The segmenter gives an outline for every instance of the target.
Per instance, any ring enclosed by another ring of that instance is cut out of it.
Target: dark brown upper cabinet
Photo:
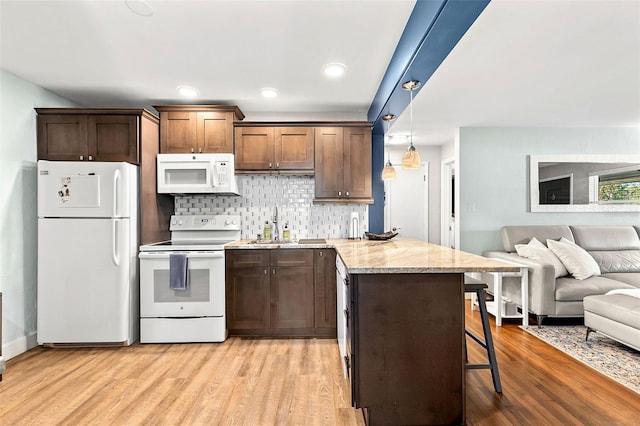
[[[315,129],[315,202],[330,202],[373,203],[371,180],[371,126],[329,127],[320,127]]]
[[[234,122],[242,120],[244,115],[237,106],[201,105],[171,105],[167,106],[153,106],[160,113],[160,153],[233,153],[234,149],[233,130]]]
[[[38,159],[58,161],[123,161],[135,164],[140,164],[140,138],[141,120],[145,118],[157,122],[157,117],[144,110],[104,109],[36,108],[38,114],[37,121],[37,131]]]
[[[313,174],[314,166],[314,132],[312,127],[276,126],[253,125],[253,123],[242,123],[235,126],[235,160],[236,170],[241,173],[270,173],[275,172],[290,173]]]

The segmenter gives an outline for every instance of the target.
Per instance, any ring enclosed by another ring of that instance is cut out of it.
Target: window
[[[636,203],[640,204],[640,170],[636,167],[600,171],[589,175],[590,198],[590,203],[606,204],[611,203]]]

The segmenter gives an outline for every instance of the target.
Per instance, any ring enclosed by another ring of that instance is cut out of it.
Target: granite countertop
[[[225,249],[262,249],[285,248],[335,248],[350,273],[355,274],[398,273],[452,273],[493,271],[502,272],[514,272],[519,271],[519,266],[448,248],[438,245],[419,240],[397,237],[391,240],[381,241],[337,239],[327,239],[325,243],[297,244],[293,243],[279,244],[250,244],[250,240],[241,240],[226,245]]]
[[[330,248],[334,248],[334,241],[343,241],[341,240],[315,239],[308,239],[306,240],[299,240],[303,242],[301,243],[297,240],[289,242],[281,241],[283,242],[278,242],[264,243],[266,242],[255,243],[255,240],[240,240],[229,243],[224,246],[225,249],[299,249]]]

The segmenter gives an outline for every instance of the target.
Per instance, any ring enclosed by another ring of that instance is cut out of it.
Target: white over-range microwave
[[[239,195],[235,174],[234,159],[234,154],[157,154],[157,193],[188,194],[192,193],[201,194]]]

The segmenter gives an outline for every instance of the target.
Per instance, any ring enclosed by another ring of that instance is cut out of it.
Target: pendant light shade
[[[402,158],[402,168],[406,170],[413,170],[420,169],[420,164],[421,162],[419,154],[416,150],[412,143],[404,154]]]
[[[410,91],[411,98],[410,101],[410,138],[409,136],[410,145],[402,158],[402,168],[406,170],[413,170],[420,169],[421,163],[420,157],[413,143],[413,106],[412,108],[413,100],[413,91],[420,87],[421,83],[416,80],[411,80],[402,84],[403,89]]]
[[[387,154],[388,160],[385,165],[383,169],[381,177],[384,181],[388,180],[392,180],[396,178],[396,172],[391,162],[390,161],[389,154]],[[387,133],[389,129],[389,122],[397,117],[392,114],[385,114],[382,118],[387,124]]]
[[[390,161],[387,161],[387,162],[384,167],[382,173],[382,179],[386,181],[387,180],[392,180],[396,178],[396,172]]]

